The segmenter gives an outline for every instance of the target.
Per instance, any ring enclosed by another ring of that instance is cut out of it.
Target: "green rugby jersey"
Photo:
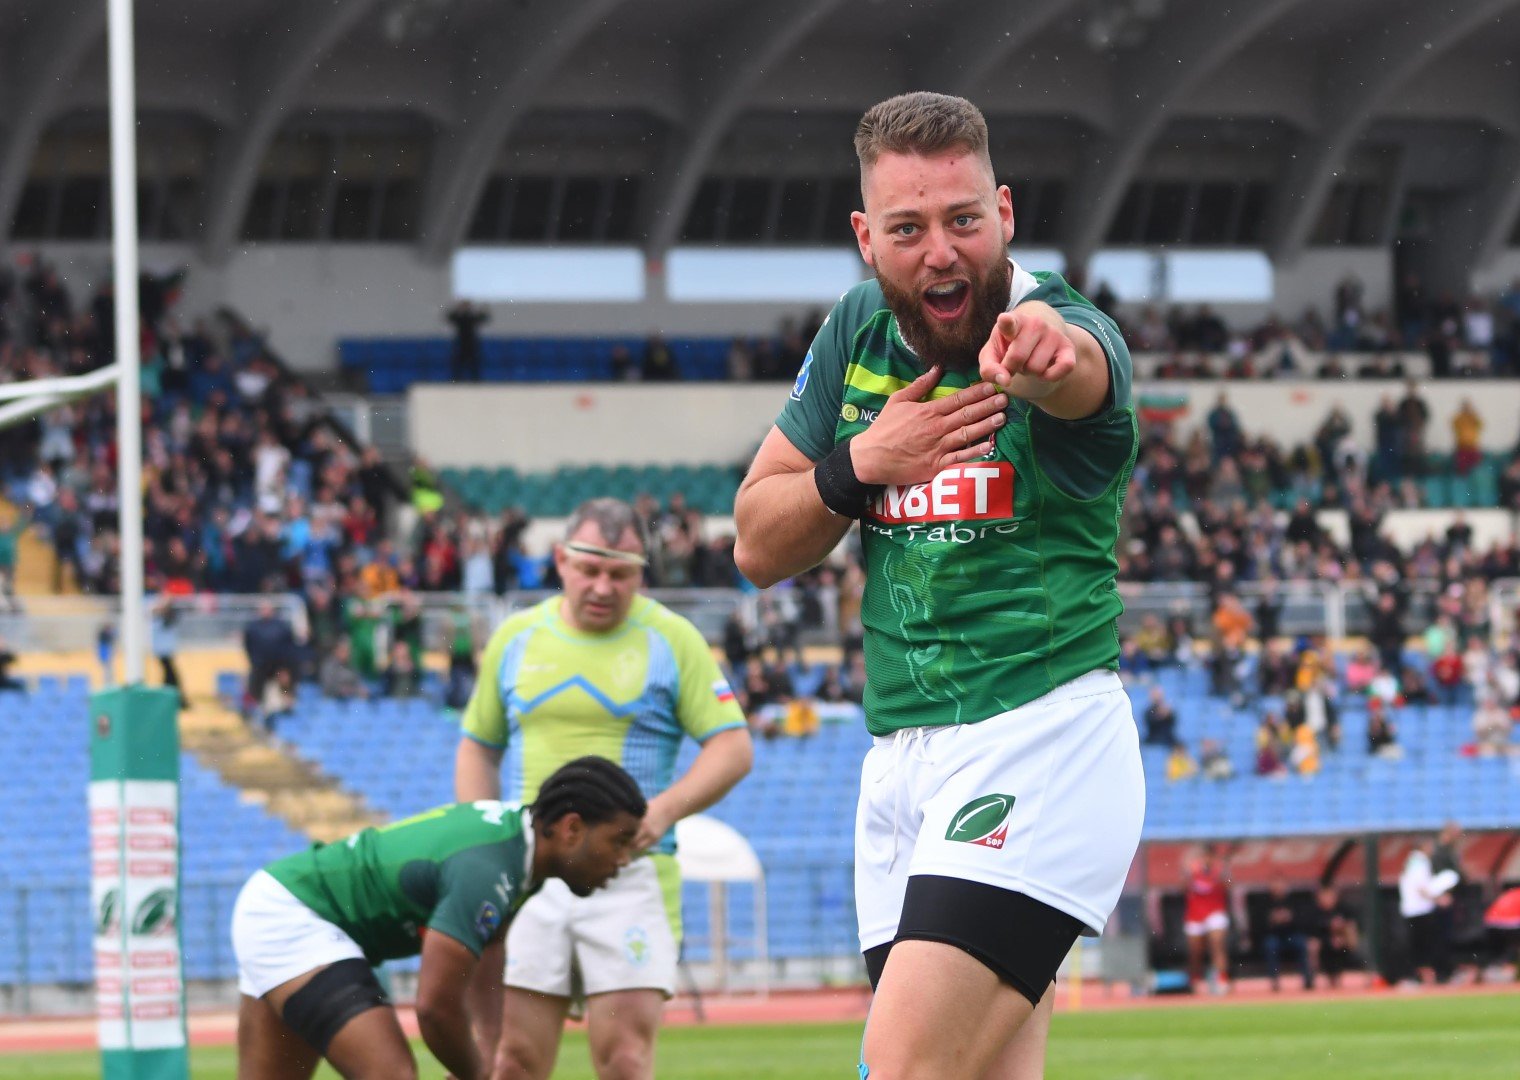
[[[318,845],[264,868],[314,913],[343,929],[361,948],[370,964],[420,953],[423,930],[440,932],[459,941],[478,956],[528,897],[534,841],[527,811],[518,805],[491,801],[447,805],[379,828],[366,828],[344,840]]]
[[[1097,668],[1117,669],[1119,650],[1116,620],[1123,608],[1116,587],[1118,522],[1138,446],[1129,353],[1114,323],[1052,272],[1031,274],[1014,265],[1012,303],[1041,299],[1094,336],[1109,359],[1112,389],[1110,405],[1090,419],[1061,421],[1022,401],[1012,400],[990,456],[944,470],[929,483],[887,488],[860,520],[867,575],[862,607],[868,677],[864,703],[869,730],[878,736],[901,728],[977,722],[1032,701],[1065,682]],[[814,462],[873,423],[888,398],[925,369],[903,340],[877,283],[868,280],[845,293],[819,331],[777,423],[783,434]],[[946,396],[978,380],[978,373],[947,371],[931,396]]]
[[[647,596],[638,595],[624,623],[609,633],[584,633],[567,624],[560,613],[561,597],[554,596],[508,618],[494,633],[483,653],[477,686],[462,720],[463,733],[487,746],[505,749],[503,792],[510,798],[531,803],[544,780],[566,762],[587,754],[609,758],[631,774],[648,800],[670,786],[683,736],[689,735],[700,743],[722,731],[745,726],[744,716],[706,641],[693,624]],[[673,830],[652,849],[657,853],[674,852]]]

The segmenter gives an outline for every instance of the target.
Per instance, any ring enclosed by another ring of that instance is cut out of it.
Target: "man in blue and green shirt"
[[[465,712],[456,762],[456,798],[498,798],[498,794],[529,800],[544,778],[563,761],[587,752],[609,757],[631,773],[650,802],[637,844],[647,855],[634,861],[603,894],[581,899],[552,883],[526,905],[506,942],[505,994],[497,1005],[485,983],[472,1008],[483,1031],[495,1015],[501,1017],[503,1080],[531,1080],[551,1074],[567,1013],[575,999],[584,998],[592,1060],[602,1080],[642,1080],[653,1076],[654,1044],[664,1000],[673,994],[680,938],[680,892],[673,833],[674,823],[719,801],[750,769],[752,748],[746,721],[706,641],[692,623],[639,592],[646,559],[637,519],[627,502],[596,498],[576,510],[554,554],[564,591],[506,620],[486,645],[474,694]],[[684,775],[675,775],[676,757],[686,736],[702,748]]]

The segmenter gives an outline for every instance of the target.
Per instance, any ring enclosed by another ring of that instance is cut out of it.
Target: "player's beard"
[[[940,364],[947,370],[972,371],[977,370],[980,351],[989,338],[999,315],[1006,310],[1011,296],[1012,267],[1007,258],[1000,256],[985,274],[969,282],[971,297],[966,311],[954,323],[946,324],[926,315],[921,291],[910,292],[898,288],[877,269],[876,276],[885,298],[897,321],[900,333],[925,366]]]

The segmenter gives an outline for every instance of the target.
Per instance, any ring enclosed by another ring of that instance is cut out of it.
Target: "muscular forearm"
[[[660,796],[672,810],[676,820],[709,808],[730,791],[751,770],[753,759],[752,743],[748,731],[736,728],[711,736],[684,775]]]
[[[482,1062],[488,1066],[493,1063],[500,1033],[503,990],[502,983],[504,968],[504,941],[497,939],[485,947],[472,975],[467,992],[468,1015]]]
[[[452,1076],[460,1080],[485,1080],[489,1066],[482,1059],[472,1034],[467,1014],[462,1007],[430,1009],[419,1003],[417,1017],[420,1032],[427,1047]]]
[[[779,473],[745,482],[738,495],[735,512],[737,535],[735,550],[736,565],[749,581],[763,588],[813,567],[829,555],[854,522],[834,514],[822,503],[811,471],[792,473]]]
[[[1075,367],[1063,377],[1055,381],[1022,371],[1013,375],[1007,388],[1010,396],[1035,403],[1044,411],[1058,418],[1072,420],[1085,418],[1097,410],[1108,393],[1109,369],[1107,356],[1095,338],[1083,328],[1067,323],[1056,309],[1042,302],[1033,301],[1018,305],[1018,313],[1035,316],[1069,340],[1074,350]]]
[[[457,801],[464,802],[499,799],[501,794],[500,779],[501,751],[495,751],[469,738],[462,738],[456,752],[455,785],[455,796]]]

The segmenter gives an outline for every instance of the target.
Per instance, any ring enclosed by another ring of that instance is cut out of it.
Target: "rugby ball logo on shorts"
[[[1015,802],[1015,796],[995,793],[975,798],[959,809],[952,817],[945,836],[946,840],[967,843],[1001,850],[1006,842],[1008,831],[1008,820]]]

